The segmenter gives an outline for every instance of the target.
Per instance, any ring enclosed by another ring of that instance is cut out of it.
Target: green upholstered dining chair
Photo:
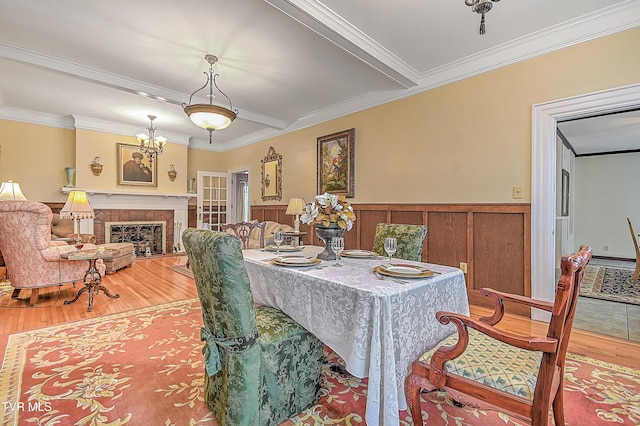
[[[554,302],[543,301],[483,288],[480,293],[493,299],[495,308],[493,315],[476,319],[450,312],[437,312],[436,316],[441,324],[455,324],[457,331],[413,362],[410,373],[405,380],[405,394],[414,425],[423,425],[420,403],[420,392],[446,391],[458,406],[467,405],[485,410],[493,410],[508,414],[527,421],[536,426],[549,425],[549,409],[552,405],[555,425],[564,425],[563,387],[565,358],[584,270],[591,258],[592,252],[591,247],[582,245],[579,252],[561,259],[561,275],[556,287]],[[496,326],[504,316],[504,301],[511,302],[547,311],[551,314],[546,335],[526,335],[504,330]]]
[[[392,224],[382,223],[377,224],[374,239],[373,251],[382,256],[385,256],[384,243],[385,238],[397,238],[397,250],[394,255],[395,258],[417,261],[421,261],[423,240],[426,236],[428,227],[424,225]]]
[[[323,345],[319,340],[278,309],[264,306],[255,307],[250,290],[250,282],[244,263],[240,240],[235,236],[222,232],[189,228],[183,232],[183,241],[194,276],[201,305],[204,325],[201,330],[201,339],[205,342],[203,350],[205,362],[205,401],[222,425],[241,425],[252,426],[277,425],[314,404],[319,398]]]

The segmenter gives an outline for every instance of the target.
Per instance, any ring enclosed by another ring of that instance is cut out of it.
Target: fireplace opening
[[[137,256],[145,256],[161,254],[166,254],[166,221],[151,222],[144,221],[142,222],[109,222],[105,223],[105,243],[132,243],[134,247],[134,251]]]

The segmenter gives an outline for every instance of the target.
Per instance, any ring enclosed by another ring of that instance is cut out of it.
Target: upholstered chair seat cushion
[[[203,350],[205,362],[205,402],[223,425],[244,425],[249,426],[278,425],[316,402],[319,396],[323,347],[321,342],[281,311],[270,307],[255,307],[251,293],[249,279],[244,263],[240,239],[227,233],[189,228],[183,234],[183,241],[194,276],[202,309],[203,325],[200,336],[205,343]]]
[[[542,355],[541,352],[525,350],[501,342],[469,327],[469,342],[466,351],[458,357],[445,363],[445,368],[449,372],[520,397],[532,402]],[[440,346],[448,346],[455,345],[459,339],[457,332],[435,345],[434,349],[427,352],[420,357],[420,362],[429,365],[433,354]]]
[[[397,250],[393,257],[406,260],[421,261],[423,241],[427,233],[427,226],[422,225],[394,224],[381,223],[377,224],[374,238],[373,251],[381,255],[385,255],[384,244],[385,238],[397,238]]]

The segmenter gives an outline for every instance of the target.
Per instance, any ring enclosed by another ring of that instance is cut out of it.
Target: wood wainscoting
[[[428,232],[424,242],[422,260],[426,262],[458,267],[463,263],[467,264],[466,280],[470,304],[491,307],[490,301],[479,295],[479,289],[487,287],[506,292],[531,296],[531,238],[530,233],[531,211],[530,204],[353,204],[357,219],[352,230],[345,233],[345,248],[372,250],[376,224],[383,223],[423,224],[428,225]],[[293,225],[294,216],[285,215],[287,205],[256,205],[251,207],[251,218],[261,221],[267,220]],[[310,225],[301,224],[300,229],[308,234],[302,239],[307,245],[318,241]],[[529,317],[530,311],[517,305],[507,305],[508,311]]]

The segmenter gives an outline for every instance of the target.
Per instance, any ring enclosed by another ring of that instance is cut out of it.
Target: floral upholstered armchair
[[[47,205],[37,202],[22,200],[12,200],[8,201],[0,201],[0,249],[3,254],[11,284],[14,288],[12,298],[17,299],[22,289],[31,289],[30,305],[36,305],[40,288],[60,285],[71,282],[82,281],[88,266],[86,261],[73,260],[69,261],[61,258],[61,254],[77,250],[74,246],[62,241],[51,241],[51,231],[52,211]],[[86,244],[85,249],[95,248],[94,244]]]
[[[204,342],[205,376],[205,402],[223,425],[277,425],[314,404],[319,396],[323,345],[319,340],[278,309],[264,306],[254,307],[248,275],[244,263],[240,240],[229,233],[189,228],[183,234],[183,242],[192,268],[201,305],[204,325],[201,330],[201,338]]]
[[[383,223],[379,223],[376,227],[376,231],[374,239],[373,251],[381,255],[385,255],[384,242],[385,238],[397,238],[397,250],[394,257],[401,259],[417,261],[421,261],[423,242],[428,230],[426,225],[391,224]]]

